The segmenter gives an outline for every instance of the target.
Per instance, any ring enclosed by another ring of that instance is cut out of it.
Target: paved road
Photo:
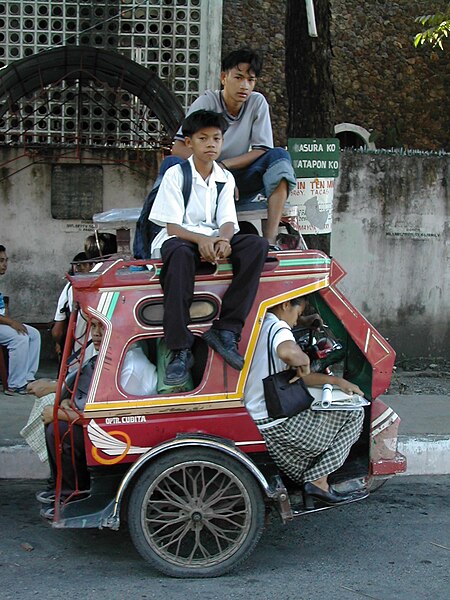
[[[94,599],[223,600],[365,600],[447,600],[450,596],[450,521],[449,508],[450,486],[449,477],[393,479],[364,502],[316,514],[283,526],[276,520],[268,527],[256,551],[238,572],[217,579],[201,580],[178,580],[166,578],[153,571],[137,554],[126,531],[68,530],[53,530],[40,520],[34,496],[38,483],[28,481],[0,480],[0,598],[25,600],[39,598]]]

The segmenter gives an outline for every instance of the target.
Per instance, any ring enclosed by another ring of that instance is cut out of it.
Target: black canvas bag
[[[269,331],[267,344],[269,371],[269,375],[263,379],[264,392],[268,417],[275,419],[291,417],[309,408],[314,400],[313,396],[309,392],[302,378],[298,379],[293,383],[288,382],[296,376],[296,369],[291,369],[275,373],[275,363],[273,357],[274,338],[276,334],[271,338],[271,333],[275,323],[273,323]],[[284,326],[283,329],[289,329]]]

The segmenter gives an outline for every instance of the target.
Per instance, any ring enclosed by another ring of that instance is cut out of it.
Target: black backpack
[[[136,228],[133,246],[133,254],[136,259],[147,259],[151,258],[151,246],[155,238],[161,230],[162,227],[152,222],[148,218],[153,206],[160,184],[158,184],[151,189],[145,201],[140,215],[136,224]],[[184,201],[185,210],[189,201],[192,185],[192,171],[189,161],[185,159],[180,165],[182,170],[183,178],[182,193]],[[224,186],[224,182],[216,182],[217,188],[217,200]]]

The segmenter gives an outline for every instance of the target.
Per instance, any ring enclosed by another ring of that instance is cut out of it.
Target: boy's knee
[[[252,256],[255,256],[255,254],[267,254],[269,248],[269,244],[268,240],[264,238],[257,235],[248,234],[244,234],[237,237],[241,238],[242,246],[250,252],[251,252]]]
[[[28,348],[30,339],[29,335],[16,332],[12,340],[12,342],[8,348],[8,349],[25,350]]]
[[[275,162],[279,160],[287,160],[291,163],[291,159],[289,153],[284,148],[278,147],[277,147],[269,149],[266,153],[268,158],[271,163]]]
[[[194,252],[193,248],[185,243],[181,243],[175,247],[172,254],[176,257],[177,261],[184,260],[182,261],[190,260],[194,260]]]

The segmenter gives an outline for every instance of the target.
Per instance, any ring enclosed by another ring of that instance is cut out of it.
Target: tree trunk
[[[306,6],[305,0],[287,0],[286,27],[286,82],[289,107],[288,122],[288,138],[298,137],[324,138],[334,137],[335,113],[336,102],[331,73],[331,59],[332,53],[330,27],[331,15],[329,0],[314,0],[318,38],[311,38],[308,33]],[[330,250],[330,234],[307,235],[308,246],[320,249],[329,254]]]

